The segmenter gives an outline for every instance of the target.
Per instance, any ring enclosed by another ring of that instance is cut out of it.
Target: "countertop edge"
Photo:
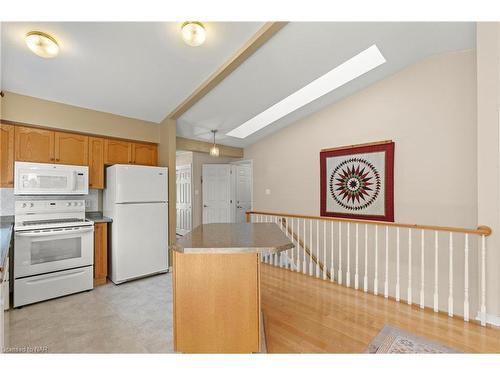
[[[240,247],[212,248],[187,247],[186,248],[175,245],[171,245],[170,248],[173,251],[184,254],[227,254],[250,253],[278,253],[292,248],[295,246],[291,241],[290,243],[283,245],[275,247],[246,247],[248,248]]]
[[[6,267],[5,263],[8,256],[9,251],[11,242],[12,241],[13,227],[13,223],[5,225],[2,229],[1,227],[2,233],[2,238],[4,235],[5,235],[7,239],[5,242],[3,238],[2,239],[2,241],[0,244],[0,284],[3,282],[3,274]]]

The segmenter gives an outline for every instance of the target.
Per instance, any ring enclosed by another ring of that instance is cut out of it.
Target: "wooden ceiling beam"
[[[236,69],[263,45],[287,24],[287,22],[267,22],[263,27],[259,29],[257,33],[251,38],[227,61],[205,81],[187,98],[172,111],[166,118],[177,119],[186,112],[216,86]]]

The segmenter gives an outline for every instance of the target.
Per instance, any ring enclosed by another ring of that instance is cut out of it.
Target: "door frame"
[[[201,208],[202,218],[201,223],[204,224],[205,210],[205,206],[204,208],[205,203],[204,199],[206,191],[205,188],[205,177],[203,171],[205,166],[228,166],[230,174],[229,179],[229,195],[230,199],[229,208],[229,223],[234,222],[235,203],[234,190],[234,175],[233,171],[234,167],[231,163],[224,163],[206,163],[202,164],[201,185],[202,192],[201,203]]]
[[[251,180],[250,187],[250,195],[251,199],[250,206],[250,210],[254,210],[254,201],[253,180],[254,182],[253,175],[254,177],[253,159],[243,159],[245,160],[240,160],[229,163],[234,166],[232,168],[234,173],[232,173],[232,179],[231,184],[232,182],[231,193],[233,197],[232,214],[233,223],[235,221],[236,215],[236,174],[234,170],[236,165],[245,165],[245,164],[249,165],[251,170],[250,179]]]
[[[194,203],[194,188],[193,163],[189,163],[189,164],[180,165],[176,165],[176,175],[177,173],[177,169],[180,168],[184,168],[188,167],[190,168],[191,184],[190,182],[191,189],[190,187],[191,205],[191,224],[190,222],[191,232],[193,229],[193,213],[194,207],[193,209]],[[176,215],[177,213],[177,181],[176,183]],[[177,233],[177,221],[176,224],[176,235],[181,233]],[[184,235],[186,234],[181,234]]]

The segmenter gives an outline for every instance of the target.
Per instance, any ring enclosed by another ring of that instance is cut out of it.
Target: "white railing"
[[[275,222],[294,244],[294,248],[279,254],[263,254],[262,261],[269,264],[358,289],[378,295],[382,291],[385,298],[393,297],[397,302],[402,300],[409,304],[416,304],[422,308],[431,308],[435,311],[447,312],[450,317],[462,316],[465,321],[469,321],[471,311],[478,311],[478,318],[482,325],[486,325],[486,241],[491,232],[490,228],[483,226],[476,229],[358,220],[252,211],[247,213],[247,222]]]

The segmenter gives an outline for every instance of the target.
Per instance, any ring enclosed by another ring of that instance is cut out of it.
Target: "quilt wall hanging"
[[[394,154],[395,144],[391,140],[373,143],[348,146],[321,150],[320,155],[320,190],[321,216],[325,216],[356,219],[385,221],[394,222]]]

